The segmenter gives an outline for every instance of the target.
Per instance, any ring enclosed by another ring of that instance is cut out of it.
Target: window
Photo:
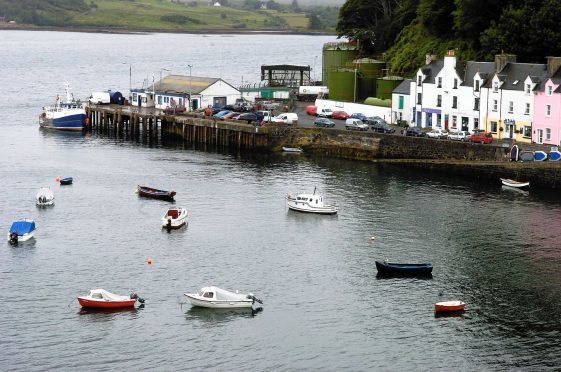
[[[441,107],[442,105],[442,95],[438,95],[437,98],[437,107]]]
[[[474,90],[477,92],[479,92],[480,88],[480,82],[479,80],[475,80],[475,86]]]
[[[496,92],[494,93],[498,92],[499,87],[499,83],[495,81],[494,83],[493,81],[493,92]]]
[[[531,126],[525,126],[523,129],[523,136],[526,138],[530,138],[531,136]]]
[[[401,109],[405,108],[404,107],[404,96],[399,96],[399,104],[398,108]]]
[[[478,111],[480,106],[480,98],[475,97],[477,98],[474,99],[474,110]]]
[[[509,113],[513,113],[513,109],[514,105],[513,101],[509,101],[509,107],[508,111]]]
[[[453,96],[452,108],[457,108],[457,96]]]
[[[554,88],[550,85],[548,86],[547,87],[547,95],[550,96],[552,95],[553,89],[551,88]]]
[[[422,93],[418,93],[417,96],[417,104],[420,104],[418,105],[422,104]]]
[[[457,127],[457,116],[453,115],[455,116],[452,116],[452,127],[455,128]]]
[[[454,80],[453,89],[457,89],[458,83],[458,79],[455,78]]]
[[[498,108],[498,100],[493,100],[493,104],[492,111],[495,111],[496,112]]]
[[[551,129],[549,128],[544,129],[546,130],[546,138],[544,138],[548,141],[551,140]]]
[[[133,102],[136,102],[137,100],[137,93],[133,93],[132,98]]]
[[[158,104],[161,105],[162,103],[162,97],[163,96],[159,95],[157,97]]]
[[[546,105],[545,115],[548,117],[552,116],[551,115],[551,105]]]
[[[524,113],[525,115],[529,115],[530,113],[530,103],[526,103],[525,106],[525,111]]]
[[[164,99],[164,103],[169,103],[170,97],[165,96]]]
[[[496,133],[497,131],[497,122],[495,121],[491,121],[490,124],[491,128],[491,132]]]
[[[438,77],[438,78],[437,82],[438,80],[437,86],[438,88],[442,88],[442,77]]]
[[[437,114],[437,121],[436,126],[440,128],[441,126],[441,114]]]
[[[418,78],[417,85],[420,86],[422,85],[422,76],[418,76]]]
[[[525,87],[525,92],[526,94],[530,94],[531,90],[531,86],[530,84],[526,84]]]
[[[474,129],[478,129],[479,127],[479,118],[474,118]]]

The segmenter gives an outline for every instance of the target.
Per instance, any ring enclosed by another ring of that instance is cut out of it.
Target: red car
[[[333,111],[332,115],[332,119],[337,119],[346,120],[349,116],[346,112],[342,111]]]
[[[474,143],[489,144],[493,142],[493,138],[491,133],[482,131],[476,131],[471,135],[469,137],[469,141]]]
[[[309,115],[316,116],[317,114],[317,106],[312,105],[308,105],[306,108],[306,113]]]

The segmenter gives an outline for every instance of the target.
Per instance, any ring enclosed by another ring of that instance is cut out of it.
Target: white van
[[[318,108],[317,110],[317,114],[315,114],[319,117],[324,117],[331,118],[333,114],[333,113],[332,109],[328,108]]]
[[[282,113],[272,118],[271,121],[276,123],[297,124],[298,119],[298,115],[295,113]]]
[[[109,104],[110,102],[110,96],[109,92],[93,92],[89,98],[88,102],[95,104]]]

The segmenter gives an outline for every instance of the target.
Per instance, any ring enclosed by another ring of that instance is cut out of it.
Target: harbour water
[[[193,64],[193,75],[216,76],[217,71],[226,81],[257,80],[260,64],[287,63],[313,64],[324,42],[334,38],[303,36],[104,35],[51,32],[2,32],[0,111],[0,226],[4,235],[15,218],[34,218],[38,227],[34,241],[15,247],[0,243],[0,364],[2,370],[90,369],[105,370],[467,370],[552,370],[561,368],[561,199],[557,192],[525,194],[474,181],[419,173],[365,163],[300,155],[260,155],[202,151],[185,144],[135,144],[99,135],[39,131],[37,114],[70,82],[77,98],[107,87],[127,92],[131,63],[134,85],[161,68],[184,73],[186,64]],[[264,300],[262,312],[220,312],[191,308],[182,295],[208,285],[249,292]],[[75,298],[95,287],[122,294],[135,291],[147,301],[145,307],[132,311],[82,312]],[[169,203],[138,198],[133,189],[139,184],[177,191],[176,206],[185,206],[191,215],[188,228],[167,234],[159,222]],[[314,187],[341,209],[338,216],[304,215],[288,211],[283,200],[287,192],[312,191]],[[386,259],[398,262],[432,262],[434,279],[377,279],[374,261]],[[467,303],[463,316],[438,318],[433,313],[434,302],[459,298]],[[38,209],[33,202],[37,189],[49,185],[56,196],[53,208]],[[55,177],[75,177],[73,186],[57,186]]]

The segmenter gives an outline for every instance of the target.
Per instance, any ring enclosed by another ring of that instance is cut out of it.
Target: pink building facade
[[[561,146],[561,74],[557,73],[556,76],[546,79],[540,88],[535,92],[534,101],[534,115],[532,127],[532,142],[542,144],[557,146]]]

